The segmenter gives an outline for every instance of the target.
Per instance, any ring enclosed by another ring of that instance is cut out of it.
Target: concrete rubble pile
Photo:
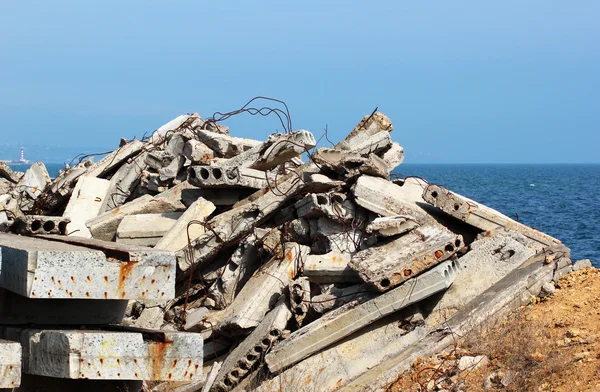
[[[0,289],[0,387],[13,388],[32,380],[63,379],[60,389],[80,380],[144,380],[144,385],[128,384],[129,390],[180,391],[381,390],[418,357],[439,351],[477,326],[538,296],[542,286],[571,271],[570,251],[561,242],[474,201],[419,178],[393,178],[392,171],[403,162],[403,147],[391,140],[392,122],[381,112],[366,116],[344,140],[330,148],[316,148],[315,136],[304,130],[272,135],[264,142],[229,135],[229,128],[193,114],[180,116],[156,130],[147,140],[122,141],[120,147],[97,162],[90,159],[68,168],[51,180],[43,164],[36,163],[24,173],[13,172],[7,165],[0,165],[0,230]]]

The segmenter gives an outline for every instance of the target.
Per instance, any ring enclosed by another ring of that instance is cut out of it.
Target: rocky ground
[[[544,298],[533,298],[531,304],[523,307],[506,319],[464,337],[456,336],[456,344],[447,351],[432,358],[419,358],[410,370],[402,374],[394,384],[389,387],[389,392],[410,391],[418,392],[426,391],[600,391],[600,273],[600,269],[586,268],[563,277],[555,286],[556,291]]]

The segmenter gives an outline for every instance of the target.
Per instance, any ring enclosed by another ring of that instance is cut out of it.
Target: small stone
[[[461,357],[458,363],[458,367],[460,371],[469,370],[473,370],[485,365],[489,362],[488,358],[483,355],[478,356],[465,356]]]
[[[511,371],[512,370],[507,370],[502,377],[500,382],[504,387],[508,387],[515,379],[516,375],[517,377],[517,372]]]
[[[577,337],[581,336],[581,331],[576,329],[570,329],[565,333],[566,337],[571,338]]]
[[[543,362],[545,358],[543,354],[538,351],[534,352],[536,353],[531,354],[531,358],[536,361],[539,362]]]
[[[551,296],[555,293],[556,289],[553,283],[549,282],[543,284],[541,289],[540,296],[542,298]]]
[[[158,307],[145,308],[139,318],[135,321],[134,325],[139,328],[152,329],[160,329],[160,328],[164,322],[164,316],[162,308]]]
[[[574,361],[578,361],[582,360],[586,358],[590,355],[590,352],[588,351],[583,351],[585,352],[575,353],[573,357],[574,359]]]
[[[576,271],[592,267],[592,264],[590,260],[588,259],[583,259],[578,261],[573,264],[573,271]]]

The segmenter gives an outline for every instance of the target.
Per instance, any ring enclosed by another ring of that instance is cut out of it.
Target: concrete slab
[[[46,329],[26,329],[14,327],[0,327],[0,332],[5,339],[20,342],[23,347],[23,372],[35,375],[73,379],[116,380],[145,380],[190,381],[201,380],[204,376],[201,370],[203,362],[203,340],[200,334],[180,332],[165,332],[151,333],[154,331],[130,332],[91,330]],[[151,336],[157,336],[158,340],[147,340]]]
[[[15,388],[19,386],[21,382],[21,360],[22,354],[21,345],[17,342],[13,342],[0,339],[0,388]]]
[[[66,234],[66,229],[70,220],[69,218],[40,215],[24,215],[16,218],[11,228],[15,233],[22,234]]]
[[[168,299],[174,298],[175,264],[175,257],[172,253],[139,247],[121,247],[117,244],[72,237],[55,236],[56,241],[0,233],[1,270],[0,277],[0,286],[16,293],[30,298],[99,299]],[[97,243],[97,250],[57,241],[68,241],[93,247]],[[107,244],[104,249],[101,244]]]
[[[502,229],[514,230],[520,232],[527,237],[535,241],[539,244],[537,250],[560,244],[560,241],[544,233],[515,221],[497,211],[458,194],[452,192],[438,185],[431,184],[424,190],[423,197],[426,201],[450,215],[482,230],[487,231]]]
[[[356,254],[349,263],[350,268],[357,272],[361,279],[379,291],[386,291],[451,257],[464,245],[460,235],[456,235],[444,227],[438,224],[430,224],[416,228],[402,236],[387,243],[379,244],[361,251]]]
[[[288,285],[295,277],[300,266],[310,252],[308,247],[294,243],[285,243],[282,251],[257,271],[248,281],[226,311],[228,315],[219,326],[220,330],[231,329],[246,329],[256,327],[263,319],[265,315],[275,304]]]
[[[212,160],[215,156],[214,151],[205,144],[200,141],[192,139],[187,141],[184,148],[183,153],[185,157],[195,164],[199,164],[206,165],[210,164]]]
[[[376,321],[392,313],[396,312],[449,287],[453,282],[458,271],[458,266],[451,261],[447,261],[429,271],[406,282],[402,285],[391,291],[361,304],[350,303],[326,314],[319,319],[292,333],[290,337],[273,349],[264,359],[272,373],[277,373],[290,366]]]
[[[346,194],[339,192],[331,192],[329,193],[311,193],[298,200],[295,204],[298,217],[304,217],[308,218],[324,216],[337,221],[344,222],[354,220],[356,216],[356,207]]]
[[[276,343],[280,339],[289,319],[291,318],[291,313],[285,304],[285,301],[280,300],[276,306],[271,310],[252,332],[249,336],[232,351],[223,362],[219,372],[215,379],[215,389],[223,391],[229,391],[245,377],[251,370],[256,363],[261,360],[264,356]]]
[[[145,161],[148,153],[146,152],[142,152],[120,167],[111,178],[109,188],[108,197],[105,198],[101,211],[104,212],[111,211],[117,207],[122,206],[131,195],[135,187],[139,184],[142,173],[148,166]]]
[[[162,126],[155,130],[148,140],[147,144],[156,146],[160,146],[164,145],[170,135],[176,132],[188,131],[191,137],[192,134],[191,129],[204,125],[204,122],[196,112],[191,114],[183,114],[162,125]]]
[[[357,284],[345,287],[337,287],[334,285],[329,288],[324,292],[318,295],[312,297],[310,304],[311,309],[318,314],[322,314],[334,309],[336,309],[350,302],[356,301],[358,303],[362,303],[375,297],[377,294],[373,292],[364,284]]]
[[[406,233],[418,227],[419,225],[414,219],[413,217],[404,215],[405,216],[400,215],[394,216],[377,218],[367,225],[366,232],[370,234],[374,234],[381,237],[390,237]]]
[[[196,129],[197,136],[199,141],[205,144],[219,155],[225,158],[230,158],[240,154],[254,147],[262,144],[262,141],[234,137],[227,135],[202,129]]]
[[[96,163],[94,165],[87,174],[88,176],[93,177],[105,178],[108,175],[112,173],[118,168],[129,158],[139,153],[143,147],[143,143],[138,140],[133,140],[109,154]]]
[[[164,212],[166,213],[127,215],[121,222],[118,227],[116,237],[116,242],[144,246],[155,246],[161,239],[175,224],[182,214],[181,212]]]
[[[390,119],[381,112],[376,112],[364,117],[357,125],[337,147],[346,150],[352,149],[354,146],[359,145],[371,139],[374,135],[381,134],[382,131],[386,131],[389,134],[393,129],[393,127]]]
[[[189,207],[166,232],[156,244],[155,248],[175,252],[179,251],[188,245],[188,240],[193,241],[205,233],[204,225],[200,224],[195,224],[189,225],[191,221],[204,222],[208,216],[213,213],[216,208],[213,203],[201,197],[196,200]]]
[[[85,224],[86,221],[95,217],[100,213],[104,201],[108,196],[110,181],[90,176],[84,176],[79,178],[63,214],[63,218],[69,218],[71,222],[67,224],[66,229],[67,235],[89,238],[93,237]]]
[[[106,241],[111,241],[115,238],[118,227],[124,217],[130,215],[152,213],[158,213],[179,211],[185,209],[179,200],[174,201],[165,197],[153,197],[149,195],[144,195],[136,199],[123,205],[117,209],[106,212],[96,217],[86,221],[86,225],[92,234],[93,238]]]
[[[261,189],[267,187],[268,183],[268,173],[253,169],[242,167],[228,167],[221,165],[212,165],[210,166],[192,166],[189,172],[188,181],[193,185],[203,188],[224,188],[231,187],[242,188]]]

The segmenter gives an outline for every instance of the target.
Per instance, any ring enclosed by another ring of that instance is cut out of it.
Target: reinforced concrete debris
[[[21,174],[0,163],[0,263],[0,388],[16,388],[31,377],[62,379],[64,389],[70,382],[144,380],[138,391],[281,391],[380,390],[415,359],[451,345],[450,331],[461,335],[544,292],[543,287],[572,270],[569,250],[560,241],[511,219],[497,211],[420,178],[398,178],[393,172],[404,159],[404,148],[391,140],[392,122],[379,111],[364,117],[341,143],[318,150],[316,138],[306,130],[292,131],[288,112],[277,111],[285,132],[271,135],[265,142],[232,136],[220,121],[243,110],[205,120],[195,113],[178,116],[142,140],[122,141],[119,148],[97,162],[87,159],[51,178],[41,162]]]

